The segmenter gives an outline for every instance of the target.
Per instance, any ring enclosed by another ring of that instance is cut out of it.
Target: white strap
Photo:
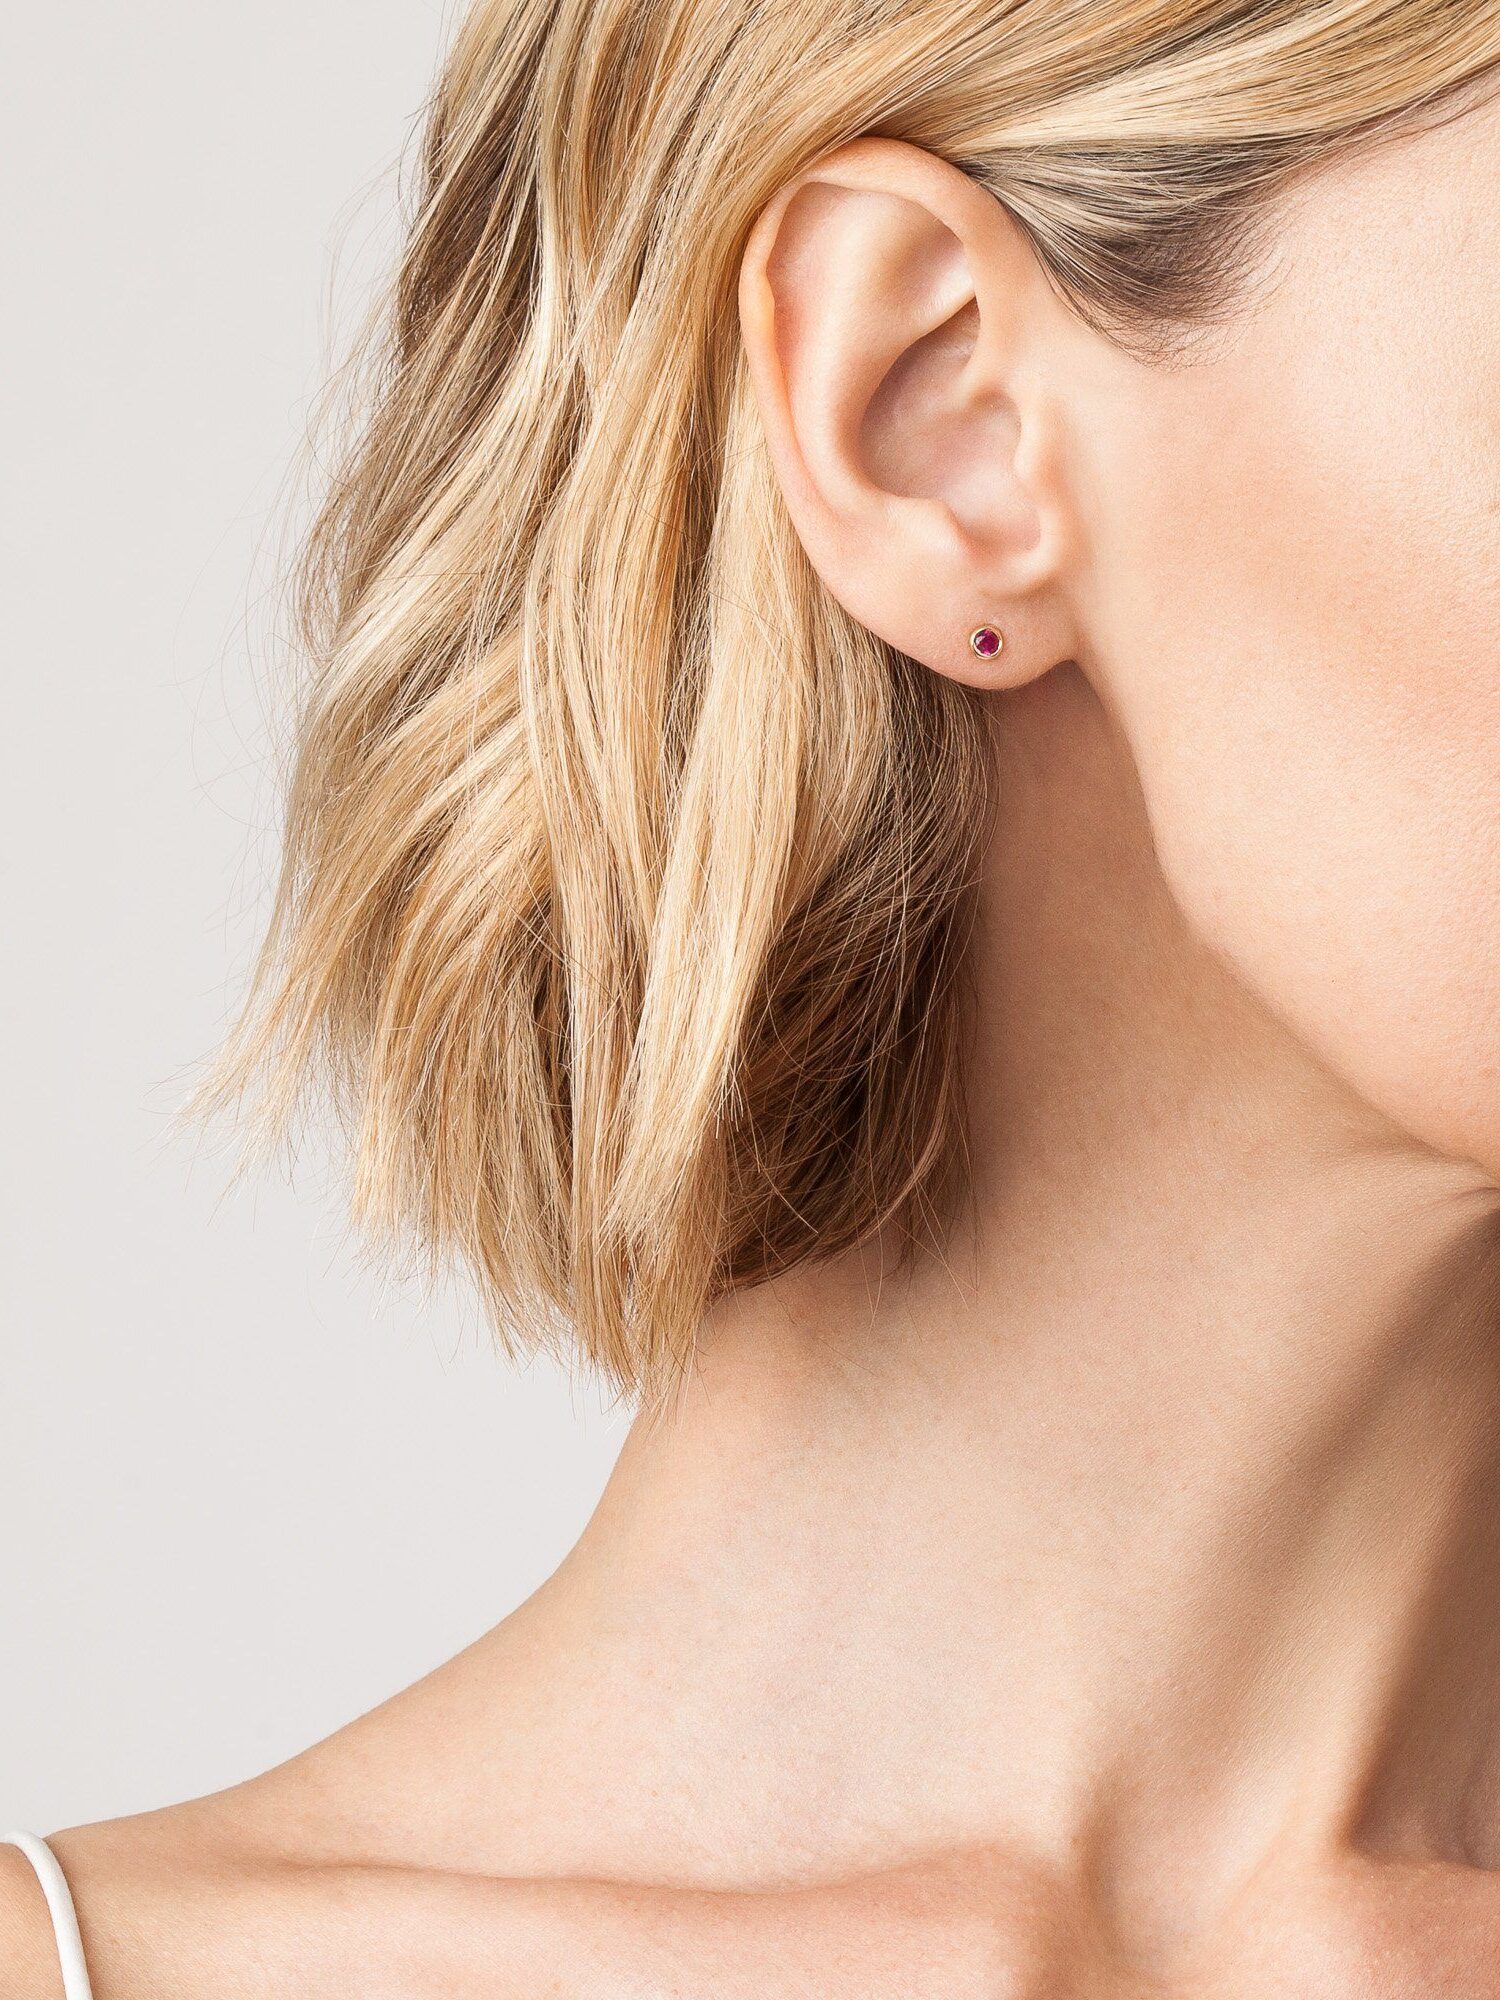
[[[23,1832],[0,1835],[0,1845],[14,1845],[27,1857],[41,1885],[51,1917],[61,1966],[65,2000],[93,2000],[74,1904],[67,1881],[55,1856],[43,1838]]]

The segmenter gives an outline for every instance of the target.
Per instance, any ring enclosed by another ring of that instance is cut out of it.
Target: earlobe
[[[1022,231],[997,201],[949,163],[898,141],[860,140],[830,155],[775,198],[752,231],[741,266],[740,309],[747,359],[768,446],[794,526],[824,584],[849,613],[894,647],[955,678],[989,686],[1011,685],[1042,672],[1069,651],[1059,612],[1066,498],[1051,479],[1056,454],[1038,446],[1029,428],[1050,422],[1034,368],[1021,366],[1045,331],[1040,320],[1063,309],[1043,280]]]

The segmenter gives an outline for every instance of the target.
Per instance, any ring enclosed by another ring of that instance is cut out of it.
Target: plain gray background
[[[0,1099],[0,1822],[48,1831],[213,1789],[267,1767],[412,1680],[508,1611],[552,1569],[588,1517],[625,1423],[547,1366],[513,1370],[490,1353],[472,1310],[370,1275],[343,1225],[335,1184],[314,1160],[291,1186],[265,1175],[227,1192],[227,1155],[173,1134],[171,1119],[243,982],[275,856],[268,720],[280,669],[270,626],[294,465],[330,355],[340,353],[391,250],[395,178],[450,23],[434,0],[262,0],[248,7],[142,0],[133,5],[26,8],[8,30],[4,69],[3,426],[3,1095]]]

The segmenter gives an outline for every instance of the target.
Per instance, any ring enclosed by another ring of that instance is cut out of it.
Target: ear
[[[852,616],[895,648],[958,680],[989,687],[1014,686],[1077,650],[1065,585],[1076,529],[1062,473],[1055,372],[1068,343],[1052,341],[1072,314],[1049,283],[1020,227],[1001,203],[947,161],[901,141],[861,138],[825,156],[777,196],[750,233],[741,269],[740,314],[749,367],[775,469],[799,537],[827,588]],[[975,654],[970,634],[986,625],[999,629],[1004,644],[992,658]]]

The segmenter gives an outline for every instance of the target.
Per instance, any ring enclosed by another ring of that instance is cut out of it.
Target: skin
[[[847,147],[769,209],[746,251],[741,318],[768,439],[796,526],[827,585],[855,616],[930,667],[994,689],[1002,782],[975,948],[974,1215],[944,1260],[897,1279],[876,1246],[722,1308],[670,1420],[638,1423],[580,1545],[537,1595],[457,1660],[289,1764],[224,1795],[59,1836],[103,2000],[714,1995],[714,2000],[1485,2000],[1500,1993],[1500,1093],[1500,113],[1485,100],[1450,124],[1326,165],[1285,196],[1246,309],[1171,367],[1133,357],[1081,324],[1050,289],[1007,213],[946,164],[892,141]],[[40,1900],[17,1857],[0,1856],[0,1955],[18,2000],[59,1992]],[[981,619],[1007,636],[994,664],[966,647]]]

